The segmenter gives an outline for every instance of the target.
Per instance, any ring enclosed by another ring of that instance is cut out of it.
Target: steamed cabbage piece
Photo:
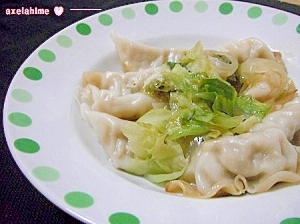
[[[79,88],[78,99],[81,106],[82,117],[94,128],[104,149],[108,154],[114,166],[130,173],[143,176],[154,183],[163,183],[171,181],[167,186],[166,190],[170,192],[177,192],[179,188],[184,195],[201,197],[206,198],[226,194],[241,194],[245,192],[255,193],[268,190],[274,184],[281,181],[293,182],[298,181],[297,166],[297,154],[294,150],[294,146],[288,146],[290,155],[283,155],[282,162],[286,158],[294,158],[293,167],[289,166],[287,172],[291,172],[292,179],[286,180],[280,176],[267,184],[268,187],[261,188],[256,191],[251,187],[240,191],[235,189],[242,184],[248,186],[247,177],[238,172],[226,171],[228,167],[224,165],[224,173],[231,174],[227,177],[219,176],[213,173],[210,181],[216,181],[207,186],[205,191],[199,191],[203,183],[196,178],[206,172],[205,167],[210,166],[221,166],[218,155],[222,150],[222,144],[217,145],[215,150],[211,150],[205,145],[215,145],[214,141],[224,142],[226,138],[240,146],[251,149],[250,154],[264,149],[252,146],[255,139],[263,134],[254,135],[250,133],[252,128],[263,123],[265,117],[284,107],[285,103],[295,98],[296,94],[295,84],[288,77],[283,63],[278,60],[270,49],[256,39],[245,40],[236,44],[241,50],[235,47],[233,52],[229,47],[223,51],[211,51],[203,50],[201,43],[197,43],[191,50],[160,49],[135,43],[128,40],[113,36],[122,65],[127,70],[122,73],[113,72],[87,73],[83,76],[83,86]],[[257,183],[262,184],[272,174],[268,174],[263,179],[261,174],[254,178]],[[229,179],[236,176],[243,182],[233,185]],[[222,182],[223,186],[212,194],[210,189]],[[226,162],[231,163],[237,163],[239,159],[234,156]],[[275,168],[275,173],[286,169],[286,165]],[[300,119],[294,111],[289,119]],[[246,156],[246,152],[236,147],[241,156]],[[207,152],[212,162],[204,163]],[[275,138],[280,135],[274,130],[271,135]],[[260,66],[251,66],[251,61],[256,62]],[[246,165],[251,166],[251,160],[245,161]],[[129,61],[134,56],[139,61]],[[300,104],[294,103],[295,107],[300,109]],[[283,144],[278,143],[279,151]],[[294,133],[300,128],[296,125]],[[254,141],[245,141],[248,137]],[[196,163],[199,169],[194,169]],[[268,61],[264,66],[263,60]],[[275,74],[276,82],[272,78]],[[281,81],[285,85],[278,85]],[[228,180],[223,183],[223,178]],[[266,154],[272,154],[272,150]]]
[[[214,71],[207,56],[204,52],[200,43],[198,43],[191,51],[186,53],[181,59],[179,63],[169,63],[170,69],[166,65],[161,72],[161,77],[152,79],[146,84],[144,88],[147,93],[155,97],[164,97],[167,104],[167,109],[171,110],[172,114],[167,125],[167,134],[170,139],[175,140],[181,137],[194,136],[202,136],[205,138],[216,138],[220,136],[239,134],[247,132],[251,125],[261,120],[269,111],[270,105],[261,103],[248,95],[239,95],[233,87],[227,82],[218,77],[218,73]]]

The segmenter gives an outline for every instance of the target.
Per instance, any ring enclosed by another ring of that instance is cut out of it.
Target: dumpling
[[[201,145],[193,163],[191,163],[192,168],[178,180],[174,180],[167,184],[166,190],[171,192],[180,190],[188,196],[196,196],[206,198],[223,195],[240,195],[247,192],[251,193],[255,193],[267,191],[275,184],[279,182],[296,182],[300,181],[300,175],[297,171],[297,167],[300,165],[298,161],[299,153],[291,143],[287,140],[284,132],[279,129],[272,128],[256,133],[248,133],[237,136],[233,136],[223,137],[216,140],[212,140],[204,141]],[[194,176],[189,175],[190,172],[194,172]],[[194,187],[189,184],[194,182]]]
[[[173,147],[170,152],[170,147],[161,148],[157,146],[156,141],[165,141],[165,136],[158,133],[159,138],[155,141],[151,142],[148,139],[141,143],[147,145],[147,149],[140,151],[139,146],[135,147],[131,147],[131,140],[135,141],[131,137],[127,138],[125,134],[132,131],[138,134],[133,138],[146,137],[142,135],[139,135],[140,129],[129,130],[127,126],[129,123],[136,124],[135,122],[126,121],[102,112],[90,111],[82,105],[82,110],[86,109],[84,118],[94,130],[97,136],[114,167],[121,170],[153,180],[167,180],[174,179],[182,175],[188,162],[184,157],[180,146],[178,145]],[[159,153],[164,150],[168,150],[168,153]],[[127,129],[124,134],[124,128]]]
[[[137,72],[128,72],[124,73],[107,71],[108,72],[84,72],[82,76],[82,86],[84,87],[89,84],[92,84],[100,89],[104,89],[111,90],[118,92],[121,96],[129,93],[133,93],[140,92],[143,86],[145,81],[152,75],[159,72],[159,68],[155,69],[150,67],[149,69],[141,70]]]
[[[285,133],[288,140],[291,141],[293,138],[295,134],[300,128],[300,98],[298,97],[297,96],[294,100],[287,103],[279,110],[271,113],[266,116],[262,121],[262,122],[255,125],[251,128],[250,127],[250,132],[254,133],[255,132],[260,132],[267,129],[272,128],[276,128],[281,130]]]
[[[247,192],[252,193],[267,191],[275,184],[279,182],[296,182],[300,181],[300,153],[299,146],[292,145],[292,142],[298,140],[296,135],[300,129],[300,100],[298,96],[292,101],[287,103],[279,110],[271,113],[264,118],[262,122],[253,126],[248,133],[236,136],[221,137],[215,140],[210,140],[202,142],[197,150],[192,157],[189,165],[182,177],[178,180],[172,181],[166,185],[166,191],[173,192],[179,191],[188,196],[206,198],[230,194],[235,195],[243,194]]]
[[[228,43],[218,50],[228,53],[237,59],[239,63],[239,67],[235,74],[238,77],[241,87],[239,85],[239,94],[250,95],[261,102],[273,104],[273,110],[277,110],[285,103],[293,99],[297,90],[292,80],[288,77],[285,65],[279,52],[274,52],[262,41],[256,38],[248,38],[237,42]]]
[[[104,89],[100,89],[95,86],[89,84],[83,88],[79,88],[78,93],[80,100],[80,104],[84,103],[89,106],[90,110],[106,113],[119,118],[129,120],[136,120],[144,114],[153,108],[153,104],[157,102],[157,100],[144,93],[136,92],[138,93],[131,93],[123,95],[119,95],[118,92],[108,90]]]
[[[183,54],[183,50],[176,49],[172,48],[167,49],[163,48],[152,47],[144,44],[134,42],[124,38],[120,38],[114,31],[111,35],[111,37],[115,45],[120,61],[122,68],[124,72],[138,71],[142,69],[152,68],[161,66],[163,64],[168,61],[177,62],[182,55]]]
[[[107,154],[114,167],[121,169],[127,168],[133,156],[130,151],[126,150],[126,146],[128,143],[128,139],[124,136],[120,130],[120,127],[123,123],[125,121],[114,116],[96,111],[91,111],[83,107],[80,109],[84,110],[85,116],[83,117],[93,129],[97,135],[100,142],[103,148]]]
[[[241,94],[250,95],[261,102],[273,104],[274,106],[281,105],[293,99],[296,95],[296,89],[295,85],[291,79],[289,78],[285,69],[282,65],[275,61],[267,59],[261,58],[251,58],[242,63],[241,63],[237,72],[238,75],[242,84],[242,86],[239,92]]]
[[[92,110],[107,113],[122,119],[132,120],[136,120],[148,111],[153,108],[153,104],[158,103],[158,100],[141,91],[145,81],[152,75],[156,73],[155,69],[149,69],[136,72],[121,73],[115,72],[85,72],[83,75],[83,86],[78,88],[77,98],[80,104],[85,103]]]
[[[236,42],[232,42],[225,45],[221,48],[218,50],[228,53],[233,56],[237,59],[240,64],[250,58],[262,58],[271,60],[275,60],[276,59],[273,52],[270,49],[264,42],[256,38],[249,38]]]

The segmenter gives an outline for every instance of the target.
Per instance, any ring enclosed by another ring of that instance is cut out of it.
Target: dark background
[[[104,11],[119,6],[142,1],[130,0],[107,0],[103,1],[95,0],[75,0],[71,1],[61,0],[57,1],[53,0],[46,1],[42,0],[23,1],[19,0],[5,0],[0,3],[1,16],[0,23],[0,87],[1,119],[3,115],[2,110],[7,90],[12,79],[20,66],[33,51],[41,44],[57,32],[79,20],[99,12],[95,11],[70,11],[69,8],[100,8]],[[0,223],[81,223],[67,214],[53,204],[39,192],[35,189],[22,173],[14,161],[7,146],[3,130],[1,127],[0,138]],[[65,11],[61,17],[55,16],[52,10],[49,16],[33,16],[19,15],[9,16],[5,14],[5,8],[36,7],[53,9],[54,6],[60,6],[64,7]],[[274,0],[244,0],[247,2],[261,4],[287,11],[295,14],[300,15],[300,6],[291,5]]]

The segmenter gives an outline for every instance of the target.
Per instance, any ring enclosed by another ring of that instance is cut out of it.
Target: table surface
[[[96,11],[70,11],[69,8],[100,8],[102,11],[123,5],[142,1],[140,0],[115,0],[97,1],[93,0],[77,1],[70,1],[62,0],[58,1],[52,0],[47,1],[37,0],[26,1],[16,0],[5,0],[0,3],[1,12],[0,29],[0,81],[1,107],[3,108],[5,96],[10,83],[18,69],[26,59],[38,46],[49,38],[54,34],[66,27],[81,19],[96,13]],[[34,187],[25,177],[16,164],[6,143],[3,127],[1,128],[0,141],[1,148],[0,165],[0,223],[81,223],[63,211],[47,199],[38,191]],[[64,14],[59,17],[54,15],[44,16],[9,16],[5,14],[5,10],[9,8],[32,7],[47,8],[51,9],[58,4],[65,8]],[[300,15],[300,6],[289,4],[274,0],[261,2],[261,0],[244,0],[247,2],[262,4]],[[300,4],[300,0],[293,0],[294,3]],[[3,117],[3,111],[1,110],[1,117]]]

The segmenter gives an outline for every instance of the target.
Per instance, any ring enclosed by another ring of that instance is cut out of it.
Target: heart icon
[[[55,5],[54,10],[55,15],[60,16],[63,14],[64,10],[63,6],[56,6]]]

